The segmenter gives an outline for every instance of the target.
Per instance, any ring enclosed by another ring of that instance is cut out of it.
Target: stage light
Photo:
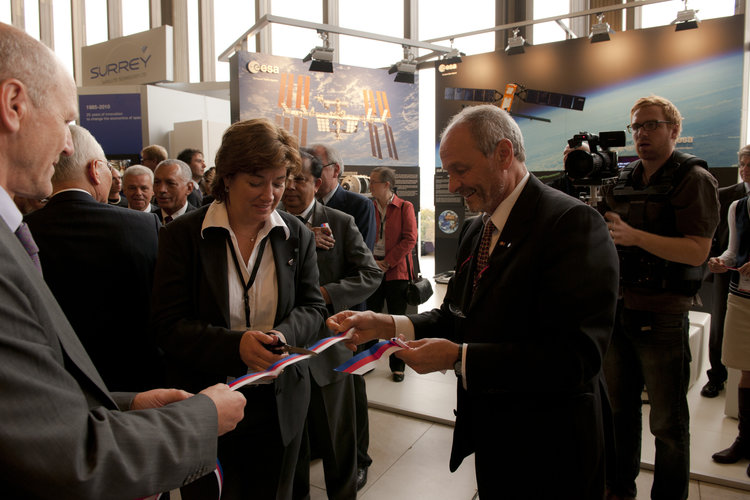
[[[508,39],[508,44],[505,49],[506,55],[512,55],[521,54],[525,52],[525,39],[521,36],[518,35],[519,31],[517,28],[513,30],[513,37]]]
[[[604,14],[600,12],[597,16],[599,22],[594,25],[589,36],[591,43],[595,43],[610,40],[610,33],[614,34],[614,30],[611,29],[608,23],[604,22]]]
[[[328,33],[323,31],[318,31],[319,34],[323,41],[323,46],[316,46],[304,57],[302,61],[305,62],[311,61],[310,71],[328,72],[333,73],[333,63],[334,49],[330,47],[328,39]]]
[[[415,81],[415,74],[417,70],[417,63],[412,48],[405,45],[403,46],[404,52],[404,59],[392,65],[388,72],[390,74],[396,73],[395,82],[405,83],[409,83],[413,84]]]
[[[675,31],[679,31],[691,29],[696,29],[700,21],[696,15],[697,10],[687,9],[687,0],[685,0],[685,9],[679,12],[678,13],[676,19],[670,23],[675,25]]]
[[[465,56],[466,54],[461,52],[453,46],[454,42],[453,38],[450,39],[451,49],[449,53],[443,54],[440,58],[440,62],[443,64],[457,64],[462,62],[462,56]]]

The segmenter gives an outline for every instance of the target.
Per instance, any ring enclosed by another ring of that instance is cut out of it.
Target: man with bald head
[[[188,202],[188,196],[193,190],[192,175],[190,167],[183,161],[176,159],[168,159],[161,162],[154,171],[154,190],[158,207],[152,210],[165,225],[187,212],[198,208]]]
[[[341,331],[353,326],[357,342],[400,335],[421,340],[408,342],[411,349],[399,351],[398,356],[420,373],[453,369],[457,377],[457,406],[450,470],[454,472],[466,457],[474,453],[479,498],[558,498],[582,500],[602,500],[605,492],[605,472],[602,363],[613,328],[618,287],[618,258],[603,218],[590,206],[543,184],[526,169],[524,141],[520,129],[509,114],[493,105],[469,106],[453,117],[443,133],[439,151],[443,167],[449,174],[449,191],[462,196],[471,210],[484,214],[467,222],[459,241],[456,270],[440,308],[419,315],[393,316],[371,312],[343,312],[329,318],[328,325]],[[532,464],[542,457],[551,465],[545,468],[542,482]]]
[[[110,190],[111,172],[101,147],[87,130],[75,125],[69,125],[75,152],[70,156],[60,156],[52,179],[53,193],[46,205],[25,218],[39,248],[39,255],[44,271],[44,278],[110,390],[146,390],[158,387],[163,383],[162,362],[156,346],[144,325],[148,322],[153,273],[156,261],[160,223],[155,215],[112,206],[106,203]],[[103,276],[112,272],[114,262],[117,267],[117,272],[125,278],[119,282],[116,291],[117,295],[127,299],[128,312],[117,322],[110,321],[118,312],[113,306],[110,294],[91,293]]]
[[[0,394],[0,476],[4,497],[73,499],[109,497],[138,498],[175,488],[215,469],[216,437],[233,429],[243,415],[244,397],[221,384],[209,388],[194,396],[183,391],[162,389],[139,393],[110,392],[43,279],[37,245],[12,200],[15,195],[39,200],[53,193],[51,178],[60,156],[71,156],[75,148],[68,123],[78,117],[75,82],[48,48],[16,28],[0,22],[0,379],[3,385]],[[77,298],[86,302],[91,294],[101,294],[105,281],[102,276],[100,286],[93,282],[88,293]],[[106,178],[105,166],[96,161],[87,174]],[[101,324],[103,335],[109,324]],[[85,245],[78,251],[89,254]]]

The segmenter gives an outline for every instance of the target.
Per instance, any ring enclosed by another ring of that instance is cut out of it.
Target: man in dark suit
[[[188,200],[188,196],[193,190],[190,167],[181,160],[168,159],[161,162],[154,171],[154,193],[158,207],[151,211],[156,214],[160,221],[166,225],[185,213],[197,209]]]
[[[157,253],[159,223],[155,216],[106,204],[111,178],[103,150],[88,131],[75,125],[70,125],[75,154],[58,160],[52,180],[53,194],[45,207],[28,215],[25,219],[37,243],[46,281],[110,390],[145,390],[162,386],[164,382],[161,356],[147,328],[153,275]],[[113,264],[124,278],[113,293],[90,293],[93,285],[112,272]],[[124,315],[114,304],[123,303]]]
[[[727,306],[727,298],[731,273],[709,273],[712,293],[711,325],[709,340],[709,355],[710,367],[707,371],[708,381],[701,390],[701,395],[710,398],[716,397],[723,388],[727,377],[727,370],[721,361],[724,323]],[[747,196],[750,191],[750,147],[746,146],[739,151],[739,172],[742,182],[719,189],[720,215],[720,221],[711,243],[710,257],[715,257],[721,255],[728,245],[727,211],[730,204],[734,201]]]
[[[372,251],[376,240],[376,226],[374,205],[371,200],[360,194],[343,189],[339,184],[339,179],[344,170],[344,162],[339,152],[335,149],[323,144],[316,144],[311,147],[315,155],[322,163],[321,185],[316,194],[317,199],[325,205],[353,216],[356,224],[369,250]],[[369,429],[368,400],[366,390],[366,384],[363,376],[354,375],[357,422],[357,434],[358,490],[366,484],[367,478],[367,471],[372,462],[372,458],[368,455],[369,443]],[[351,307],[357,310],[366,310],[366,301]]]
[[[196,149],[186,148],[178,154],[177,159],[188,165],[191,171],[191,179],[192,189],[188,195],[188,200],[193,206],[198,207],[202,206],[203,202],[203,198],[207,193],[202,192],[200,185],[201,180],[206,167],[203,153]]]
[[[123,186],[123,191],[128,202],[128,208],[134,210],[150,213],[156,208],[151,202],[153,195],[154,174],[152,170],[142,165],[134,165],[127,168],[123,174],[122,180]]]
[[[464,458],[474,452],[479,498],[554,498],[602,500],[605,491],[602,363],[613,326],[618,284],[618,257],[602,217],[589,206],[545,185],[527,172],[521,131],[507,112],[491,105],[468,107],[454,117],[443,133],[440,149],[442,164],[450,176],[450,191],[462,195],[471,210],[486,214],[471,221],[459,243],[457,266],[441,308],[417,315],[392,316],[370,312],[344,312],[329,318],[329,325],[340,331],[355,327],[359,342],[375,337],[389,338],[397,334],[423,339],[409,343],[411,349],[397,352],[412,368],[421,373],[453,368],[458,376],[458,401],[450,470],[456,470]],[[551,466],[543,468],[543,481],[531,465],[541,458]]]
[[[224,385],[213,386],[194,397],[184,391],[160,389],[141,393],[110,393],[43,279],[38,263],[34,241],[11,199],[15,195],[36,199],[47,197],[52,191],[50,180],[59,155],[69,156],[74,152],[68,123],[76,119],[78,106],[74,81],[49,49],[16,28],[0,23],[0,110],[0,334],[0,422],[0,480],[5,498],[138,498],[175,488],[215,469],[216,437],[231,430],[242,416],[244,398]],[[89,283],[89,292],[77,298],[85,303],[91,294],[102,293],[105,279],[98,283]],[[98,174],[105,176],[106,163],[96,166]]]
[[[370,251],[366,246],[352,216],[318,203],[314,196],[321,183],[322,162],[308,152],[302,149],[302,171],[288,180],[283,197],[285,209],[302,220],[315,233],[318,270],[320,275],[320,289],[330,313],[340,312],[366,299],[379,285],[382,275]],[[309,496],[309,476],[310,446],[317,450],[323,459],[327,495],[331,499],[351,499],[356,497],[357,478],[355,408],[353,378],[333,370],[351,358],[351,353],[342,344],[336,344],[308,362],[311,375],[311,398],[307,421],[309,439],[303,446],[295,480],[295,497],[302,498]],[[322,324],[319,337],[325,338],[333,334]]]

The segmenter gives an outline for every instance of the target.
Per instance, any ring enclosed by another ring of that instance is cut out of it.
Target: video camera
[[[567,176],[572,180],[575,185],[602,185],[606,179],[618,177],[618,168],[617,153],[609,150],[612,147],[625,146],[625,131],[606,131],[596,135],[584,132],[575,135],[568,142],[569,148],[578,148],[584,141],[588,143],[591,153],[581,150],[575,150],[570,152],[565,160],[564,168]]]

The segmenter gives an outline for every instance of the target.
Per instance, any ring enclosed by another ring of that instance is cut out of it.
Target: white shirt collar
[[[229,224],[226,206],[223,202],[213,201],[207,211],[201,229],[201,235],[203,238],[203,233],[207,228],[214,227],[224,228],[232,234],[234,234]],[[273,228],[278,226],[282,227],[285,233],[285,239],[289,239],[290,232],[288,227],[281,216],[274,210],[270,216],[268,222],[259,232],[257,238],[259,240],[266,236]]]
[[[179,209],[171,215],[172,219],[173,220],[182,215],[187,211],[188,202],[186,200],[185,204]],[[162,209],[161,208],[162,219],[164,220],[171,214],[168,214]]]
[[[22,222],[23,216],[5,189],[0,185],[0,215],[12,233],[16,231]]]
[[[83,189],[77,188],[67,188],[69,189],[64,189],[53,193],[50,199],[57,195],[61,193],[73,191],[76,191],[84,193],[92,197],[91,193]]]
[[[334,195],[336,191],[339,187],[338,183],[328,194],[321,198],[321,202],[325,205],[329,205],[328,204],[330,200]]]

